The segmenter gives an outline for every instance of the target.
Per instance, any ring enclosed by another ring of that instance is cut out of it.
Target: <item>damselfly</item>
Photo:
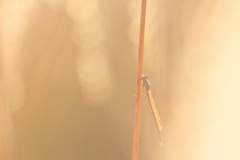
[[[160,144],[162,145],[163,143],[161,137],[162,123],[158,112],[155,104],[154,101],[151,90],[150,89],[150,84],[148,78],[148,76],[146,75],[142,75],[142,81],[143,93],[146,93],[151,107],[154,115],[155,119],[158,129],[160,140]]]

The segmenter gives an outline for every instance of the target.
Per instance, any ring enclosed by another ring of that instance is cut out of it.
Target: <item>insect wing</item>
[[[159,131],[163,130],[162,129],[162,122],[158,112],[155,104],[153,98],[151,91],[152,90],[148,90],[147,94],[149,101],[150,104],[155,118]]]

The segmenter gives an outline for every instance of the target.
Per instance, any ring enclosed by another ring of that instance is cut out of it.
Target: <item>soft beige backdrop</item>
[[[136,69],[140,8],[141,0],[7,0],[0,0],[0,122],[0,160],[131,160],[133,128],[136,77]],[[154,97],[164,125],[162,135],[164,145],[160,147],[156,126],[145,95],[142,99],[139,160],[240,160],[240,135],[240,76],[239,72],[240,46],[240,0],[211,0],[172,0],[166,1],[148,0],[144,62],[144,74],[148,75],[150,80]]]

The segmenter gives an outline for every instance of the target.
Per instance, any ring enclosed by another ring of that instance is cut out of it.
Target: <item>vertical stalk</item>
[[[144,41],[145,24],[146,12],[146,1],[148,0],[142,0],[141,14],[140,25],[140,33],[139,40],[138,59],[138,64],[137,79],[136,94],[135,111],[134,124],[134,128],[133,145],[132,160],[138,160],[138,154],[139,138],[139,134],[140,116],[140,107],[141,89],[141,79],[142,73],[143,59]]]

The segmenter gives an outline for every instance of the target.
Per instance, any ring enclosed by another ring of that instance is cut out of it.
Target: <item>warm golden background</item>
[[[139,28],[140,6],[141,0],[0,0],[0,160],[131,160],[132,149],[133,127],[136,79],[136,66]],[[142,99],[139,160],[240,160],[240,154],[240,57],[240,0],[170,0],[166,1],[156,0],[148,0],[144,63],[144,74],[148,75],[151,82],[153,94],[164,125],[162,135],[164,145],[160,146],[156,126],[145,95]]]

